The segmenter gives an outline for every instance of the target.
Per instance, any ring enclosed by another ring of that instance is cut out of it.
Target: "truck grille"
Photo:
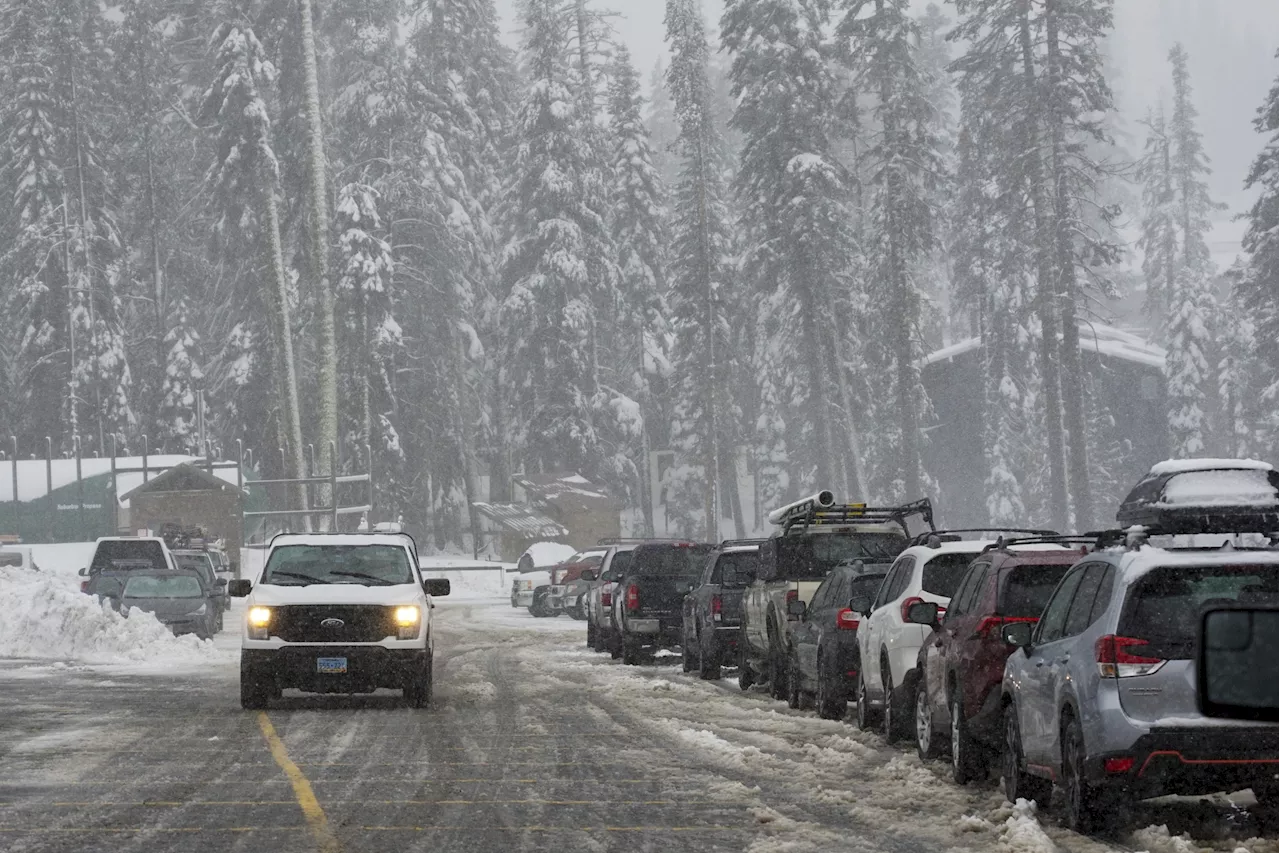
[[[396,636],[397,630],[394,619],[394,608],[378,605],[291,605],[274,608],[271,634],[287,642],[310,643],[372,643]]]

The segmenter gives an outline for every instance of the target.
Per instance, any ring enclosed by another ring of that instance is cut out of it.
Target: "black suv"
[[[642,544],[633,550],[631,562],[614,589],[612,605],[623,661],[627,665],[638,665],[641,649],[673,648],[680,643],[682,630],[682,604],[685,597],[696,585],[708,558],[717,549],[714,545],[689,542],[666,543]]]

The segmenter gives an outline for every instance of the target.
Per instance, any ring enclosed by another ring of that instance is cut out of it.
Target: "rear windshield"
[[[783,580],[799,580],[824,577],[839,565],[851,565],[858,561],[880,563],[892,560],[907,547],[907,540],[901,534],[861,532],[854,530],[839,530],[828,533],[786,536],[771,540],[778,553],[778,579]]]
[[[175,561],[179,568],[199,571],[203,572],[211,570],[211,566],[206,557],[202,556],[188,555],[175,555]]]
[[[629,569],[634,555],[634,551],[618,551],[614,555],[609,564],[609,568],[605,573],[604,579],[611,581],[617,580]]]
[[[925,591],[938,596],[949,598],[953,595],[969,566],[977,555],[969,553],[957,553],[940,555],[926,563],[923,568],[922,587]]]
[[[720,556],[716,563],[711,580],[712,584],[719,584],[725,587],[746,587],[754,580],[758,562],[758,553],[753,551],[729,553]]]
[[[90,568],[90,573],[107,571],[147,569],[154,570],[165,570],[169,568],[165,560],[162,545],[155,541],[130,541],[111,540],[98,543]]]
[[[132,598],[198,598],[204,595],[199,579],[186,575],[177,575],[163,576],[143,575],[129,578],[124,586],[124,596]]]
[[[1151,646],[1152,653],[1165,659],[1192,659],[1202,610],[1222,605],[1239,604],[1276,606],[1278,596],[1278,576],[1275,566],[1212,566],[1208,567],[1161,567],[1147,574],[1130,588],[1122,613],[1118,633],[1124,636],[1146,640]]]
[[[1070,564],[1054,565],[1032,565],[1015,567],[1004,574],[997,608],[999,615],[1010,617],[1039,617],[1050,596],[1065,573],[1071,568]]]
[[[285,545],[273,549],[263,573],[262,583],[282,586],[320,584],[392,585],[414,583],[413,576],[405,549],[394,545]]]
[[[638,549],[634,552],[632,569],[634,573],[644,576],[663,576],[696,577],[700,574],[715,546],[714,545],[668,546]]]

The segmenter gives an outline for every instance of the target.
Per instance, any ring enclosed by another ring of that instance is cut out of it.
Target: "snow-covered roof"
[[[593,508],[602,506],[617,507],[616,501],[601,489],[577,473],[568,475],[518,475],[512,481],[523,491],[528,501],[536,505],[555,504],[567,507]]]
[[[75,483],[77,479],[77,464],[75,459],[53,459],[50,463],[42,459],[23,459],[17,461],[18,496],[21,503],[42,499],[49,491],[50,468],[53,491]],[[132,457],[116,457],[115,462],[117,470],[116,494],[122,497],[144,483],[143,456]],[[183,463],[201,465],[206,461],[199,457],[171,454],[146,456],[147,480],[155,479],[165,471]],[[86,480],[112,472],[112,458],[88,457],[80,460],[80,477]],[[13,498],[14,460],[0,460],[0,503],[11,502]],[[237,471],[235,467],[220,467],[213,470],[214,476],[233,485],[237,483]],[[128,507],[128,501],[121,501],[121,507]],[[136,471],[122,471],[118,469],[140,469]]]
[[[568,531],[563,526],[528,505],[473,502],[473,506],[480,515],[496,523],[506,530],[531,538],[545,539],[560,538],[568,535]]]
[[[1081,320],[1079,324],[1079,345],[1082,352],[1088,352],[1160,369],[1164,367],[1166,355],[1165,350],[1146,341],[1137,335],[1109,325]],[[958,356],[979,349],[982,343],[980,337],[974,336],[930,353],[918,361],[917,366],[922,368],[928,365],[950,360]]]
[[[1204,458],[1193,458],[1191,459],[1171,459],[1157,463],[1152,467],[1148,476],[1153,477],[1196,471],[1221,470],[1270,470],[1274,467],[1269,463],[1251,459]]]
[[[542,541],[534,543],[526,550],[522,556],[528,555],[535,567],[545,567],[557,565],[572,557],[577,551],[571,546],[563,543]]]

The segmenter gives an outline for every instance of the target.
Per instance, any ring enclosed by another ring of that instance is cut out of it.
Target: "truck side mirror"
[[[227,585],[228,596],[240,598],[246,597],[250,594],[252,587],[252,582],[248,580],[241,579],[230,581]]]
[[[81,567],[78,572],[78,576],[83,577],[88,577],[88,569],[85,567]]]
[[[583,581],[590,582],[596,581],[598,576],[596,571],[592,569],[585,569],[579,574],[579,579]]]
[[[449,596],[451,589],[451,582],[447,579],[426,579],[423,583],[424,592],[428,595],[433,596]]]
[[[1276,606],[1246,607],[1209,609],[1202,615],[1196,652],[1197,704],[1201,713],[1208,717],[1256,721],[1276,722],[1280,717],[1277,710],[1280,688],[1275,679],[1255,677],[1257,673],[1273,672],[1280,662],[1277,646],[1278,612]]]
[[[786,608],[787,616],[794,619],[799,619],[803,618],[807,610],[806,603],[797,598],[787,600]]]

